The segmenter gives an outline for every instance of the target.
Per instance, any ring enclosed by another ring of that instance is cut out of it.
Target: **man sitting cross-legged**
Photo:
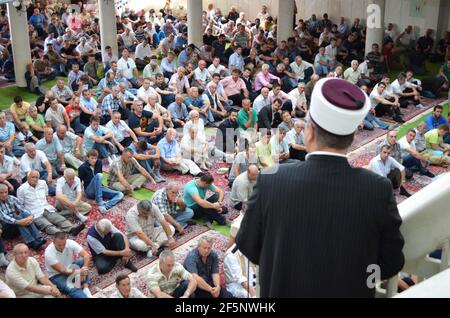
[[[147,253],[147,257],[150,258],[157,255],[159,247],[167,246],[170,248],[175,248],[175,241],[173,237],[175,230],[172,226],[168,224],[156,205],[154,205],[149,201],[141,201],[127,212],[126,218],[127,232],[131,248],[137,251]],[[156,220],[161,226],[155,227]]]
[[[134,190],[142,187],[147,180],[148,180],[154,184],[156,184],[156,182],[148,172],[139,164],[135,158],[133,158],[134,153],[131,149],[127,148],[123,152],[121,156],[114,160],[111,166],[108,181],[108,187],[118,191],[123,192],[130,195]],[[134,173],[135,170],[139,173]]]
[[[88,218],[85,215],[89,213],[92,207],[87,203],[82,201],[82,196],[83,194],[80,179],[76,175],[75,171],[69,168],[64,171],[64,176],[58,179],[56,187],[56,195],[57,201],[56,208],[61,211],[61,215],[66,217],[73,215],[77,217],[82,223],[86,222]]]
[[[30,257],[28,247],[24,244],[19,243],[13,248],[14,260],[11,262],[6,271],[6,282],[13,290],[18,298],[42,298],[59,297],[61,294],[57,287],[54,285],[42,271],[37,260],[33,257]]]
[[[17,197],[27,210],[31,212],[34,218],[34,222],[41,231],[45,232],[49,235],[53,235],[58,232],[62,232],[69,233],[73,236],[77,236],[84,228],[84,224],[76,226],[74,225],[68,220],[57,212],[55,208],[49,204],[47,200],[48,192],[48,188],[46,183],[39,179],[39,172],[33,170],[28,173],[28,180],[17,190]]]
[[[125,197],[123,193],[103,186],[102,162],[98,158],[98,154],[97,150],[93,149],[87,153],[87,160],[80,167],[78,172],[80,179],[83,183],[87,198],[94,199],[99,207],[99,211],[103,214],[120,202]],[[105,202],[104,199],[109,201]]]
[[[197,282],[189,272],[179,263],[175,261],[175,257],[172,251],[166,250],[161,253],[158,265],[151,270],[148,275],[148,285],[151,292],[158,298],[196,298],[194,293],[197,287]]]

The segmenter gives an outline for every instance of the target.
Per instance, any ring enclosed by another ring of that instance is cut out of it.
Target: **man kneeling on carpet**
[[[172,235],[175,233],[175,229],[167,222],[157,206],[152,204],[150,201],[141,201],[127,212],[126,219],[127,232],[126,233],[130,243],[131,248],[139,252],[147,253],[147,257],[150,258],[157,255],[160,247],[168,246],[171,249],[175,248],[176,243]],[[160,226],[155,226],[155,222],[159,222]]]
[[[102,219],[92,226],[88,231],[87,238],[87,242],[90,249],[94,264],[100,275],[107,274],[115,267],[118,260],[121,259],[125,267],[133,272],[137,272],[137,268],[131,263],[130,259],[132,255],[128,238],[115,227],[109,219]]]
[[[161,253],[158,265],[153,267],[148,274],[148,286],[151,292],[158,298],[195,298],[195,293],[197,286],[197,281],[181,264],[175,261],[175,257],[172,251],[166,250]]]

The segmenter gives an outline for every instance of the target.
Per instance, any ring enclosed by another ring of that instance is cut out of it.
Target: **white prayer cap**
[[[369,97],[358,87],[345,80],[333,78],[321,79],[316,85],[311,96],[310,115],[315,124],[329,133],[340,136],[347,136],[353,134],[366,117],[371,107]]]

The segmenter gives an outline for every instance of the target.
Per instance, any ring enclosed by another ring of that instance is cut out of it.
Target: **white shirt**
[[[154,88],[150,86],[148,89],[144,89],[146,88],[143,86],[141,86],[138,91],[137,94],[138,99],[142,100],[143,102],[148,103],[148,98],[153,95],[156,96],[158,96],[158,94]]]
[[[147,298],[143,293],[136,288],[131,288],[131,290],[128,298],[132,299],[143,298]],[[121,294],[119,290],[116,290],[110,297],[110,298],[117,299],[124,298],[122,294]]]
[[[199,69],[201,68],[197,68],[194,72],[194,79],[197,80],[198,80],[204,84],[211,80],[211,76],[209,72],[206,68],[202,70]]]
[[[373,109],[380,103],[375,99],[378,97],[385,98],[386,94],[387,95],[385,91],[380,95],[377,90],[377,89],[374,88],[371,93],[369,97],[371,104],[371,108]]]
[[[136,39],[133,33],[131,31],[127,36],[126,32],[125,32],[121,34],[122,41],[123,39],[124,46],[129,47],[133,45],[133,43]]]
[[[235,205],[241,202],[246,203],[249,199],[253,191],[254,185],[255,187],[256,182],[250,181],[248,177],[248,172],[246,171],[238,176],[235,180],[232,187],[231,198],[231,200]]]
[[[209,73],[210,71],[211,76],[215,74],[220,74],[221,72],[226,70],[226,69],[223,65],[219,64],[216,68],[214,65],[215,64],[211,64],[208,69]]]
[[[304,71],[310,67],[314,69],[313,65],[311,63],[304,61],[299,65],[294,61],[294,62],[290,64],[291,69],[294,74],[296,75],[298,80],[303,80],[304,78]]]
[[[293,105],[294,109],[298,106],[306,106],[307,104],[307,100],[304,92],[300,94],[300,93],[297,87],[288,94],[292,101],[293,101],[296,103]]]
[[[54,243],[51,243],[46,249],[44,254],[45,260],[45,266],[48,273],[49,278],[61,274],[56,270],[51,266],[58,264],[62,265],[66,269],[71,268],[73,263],[77,260],[79,255],[83,250],[81,246],[73,240],[67,239],[65,247],[62,253],[55,249]]]
[[[136,67],[136,65],[133,59],[129,58],[128,59],[126,62],[124,58],[121,58],[117,63],[117,67],[119,71],[122,71],[123,75],[126,79],[132,79],[134,76],[133,71]]]
[[[398,142],[400,146],[402,157],[403,159],[411,154],[405,149],[411,149],[415,151],[417,151],[416,145],[414,140],[410,143],[409,144],[405,135],[404,137],[399,140]]]
[[[143,60],[147,57],[151,57],[152,55],[152,53],[150,45],[147,44],[145,47],[143,43],[138,44],[135,51],[135,58],[138,59]]]
[[[226,253],[224,260],[224,270],[226,278],[226,286],[228,291],[232,293],[234,297],[243,298],[249,298],[251,297],[242,284],[248,281],[250,286],[255,287],[256,285],[256,278],[253,266],[249,264],[249,260],[238,250],[235,254],[230,251]],[[244,273],[242,269],[244,267],[246,271],[249,270],[248,273]],[[241,264],[243,260],[244,265]]]
[[[81,43],[76,47],[76,51],[82,55],[85,55],[92,51],[93,49],[89,43],[87,41],[83,47],[82,43]]]
[[[43,165],[44,163],[48,162],[48,160],[44,152],[40,151],[41,150],[36,150],[36,155],[34,159],[30,158],[26,152],[21,158],[20,161],[20,177],[23,178],[27,175],[28,172],[32,170],[36,170],[40,172],[44,170]]]
[[[371,72],[371,69],[368,68],[368,64],[366,60],[365,62],[361,63],[358,68],[359,73],[366,76],[367,77],[369,77]]]
[[[70,186],[67,182],[65,178],[66,177],[62,177],[57,180],[56,187],[56,194],[62,194],[66,196],[70,201],[75,201],[76,198],[78,194],[82,192],[81,182],[79,178],[80,177],[75,177],[74,180],[73,184]]]
[[[45,181],[39,180],[37,185],[33,189],[27,181],[21,185],[17,191],[17,197],[22,204],[24,205],[25,209],[32,213],[35,219],[41,217],[45,210],[52,212],[56,212],[56,209],[48,203],[47,199],[48,193],[48,187]]]
[[[60,145],[64,153],[72,153],[75,149],[75,145],[78,138],[78,136],[73,133],[69,131],[66,132],[66,137],[62,140],[58,137],[56,132],[55,132],[53,137]]]
[[[106,128],[113,132],[114,135],[119,142],[122,142],[125,138],[129,136],[130,127],[122,120],[118,123],[120,124],[115,125],[112,120],[106,124]]]
[[[396,80],[390,85],[391,87],[391,91],[392,89],[393,93],[400,95],[399,94],[403,93],[404,90],[409,87],[409,83],[405,81],[406,82],[402,85],[401,86],[398,80]]]
[[[385,163],[381,160],[381,156],[379,154],[378,156],[374,158],[370,161],[369,168],[371,171],[379,175],[387,178],[387,177],[393,169],[398,168],[401,172],[405,170],[405,167],[399,163],[394,159],[392,157],[388,157],[388,158]]]

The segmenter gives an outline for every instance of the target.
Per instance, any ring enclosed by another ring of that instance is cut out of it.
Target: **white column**
[[[283,40],[287,41],[288,38],[291,37],[294,26],[295,4],[295,0],[278,0],[278,8],[277,37],[277,41],[279,45]]]
[[[376,43],[379,45],[381,51],[384,37],[385,25],[385,12],[386,0],[369,0],[367,9],[366,7],[367,25],[366,41],[365,54],[369,53],[372,49],[372,45]]]
[[[28,26],[27,15],[26,11],[18,11],[10,1],[7,5],[11,39],[16,83],[17,87],[27,87],[27,83],[25,78],[26,66],[32,62],[31,57],[30,40],[29,42]]]
[[[102,55],[105,56],[105,47],[110,46],[112,49],[114,54],[118,56],[117,30],[116,25],[116,17],[115,0],[98,0],[99,15],[100,31],[101,39],[100,37],[101,45]]]
[[[202,0],[188,0],[187,4],[188,34],[188,40],[189,44],[193,44],[197,46],[197,47],[201,47],[203,42],[203,36],[202,15],[203,5]]]

